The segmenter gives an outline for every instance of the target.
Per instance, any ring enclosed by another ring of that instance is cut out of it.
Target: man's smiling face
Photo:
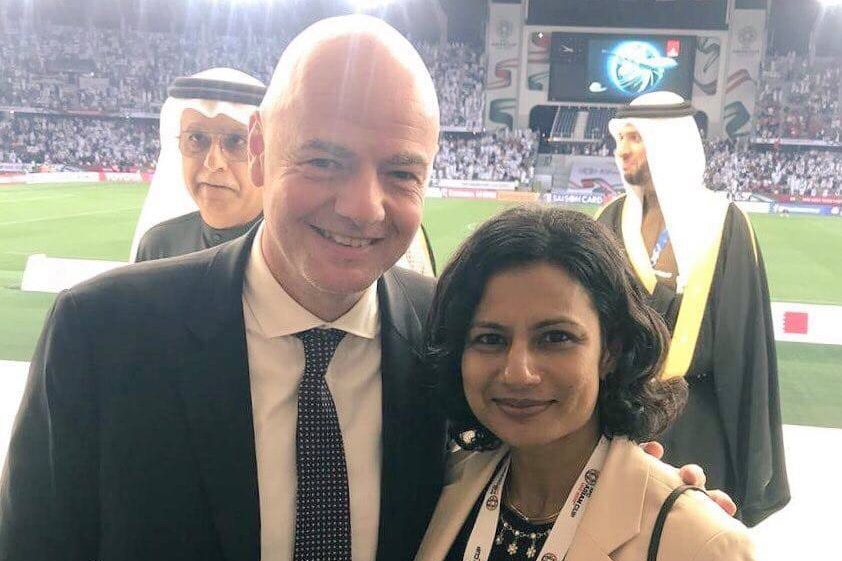
[[[420,225],[425,187],[437,149],[438,125],[435,116],[417,95],[414,77],[374,47],[368,56],[359,53],[370,47],[363,41],[355,45],[355,65],[348,71],[348,47],[339,43],[327,46],[306,65],[308,71],[299,73],[288,103],[254,123],[252,133],[262,154],[262,181],[265,191],[264,205],[266,220],[264,247],[267,260],[287,276],[286,282],[307,291],[342,296],[360,292],[373,283],[404,254]]]

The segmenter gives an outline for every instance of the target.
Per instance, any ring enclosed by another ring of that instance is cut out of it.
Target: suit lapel
[[[193,312],[188,315],[188,327],[195,336],[177,369],[176,378],[192,438],[192,446],[197,459],[224,556],[230,560],[258,560],[260,556],[260,518],[249,375],[242,305],[242,288],[244,271],[256,229],[248,235],[221,247],[214,256],[196,290]]]
[[[564,561],[612,561],[611,557],[605,552],[602,544],[591,535],[582,532],[578,532],[572,544]]]
[[[443,474],[443,458],[445,447],[443,429],[435,424],[426,410],[431,389],[422,378],[423,374],[421,345],[423,333],[423,324],[404,287],[393,271],[387,271],[378,283],[378,295],[381,321],[382,437],[383,446],[378,547],[377,560],[411,559],[434,504],[435,497],[425,496],[431,492],[437,494]],[[430,433],[435,441],[430,444]],[[431,446],[441,450],[430,450]]]

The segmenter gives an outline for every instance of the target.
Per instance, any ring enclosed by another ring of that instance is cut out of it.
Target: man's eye
[[[247,142],[246,138],[244,136],[236,134],[233,134],[224,136],[224,145],[226,150],[231,151],[239,151],[245,149]]]
[[[329,159],[325,158],[316,158],[310,160],[305,163],[310,166],[316,168],[320,170],[330,171],[334,171],[340,169],[341,167],[340,163],[334,160]]]
[[[407,171],[396,170],[391,172],[391,176],[401,181],[411,181],[420,183],[420,179],[415,173]]]
[[[205,146],[209,144],[209,136],[203,133],[192,132],[194,133],[189,133],[187,138],[189,143],[196,146]]]

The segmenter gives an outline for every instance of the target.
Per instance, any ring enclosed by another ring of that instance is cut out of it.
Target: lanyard
[[[609,442],[606,438],[602,437],[593,452],[571,491],[552,528],[536,561],[559,561],[565,557],[588,504],[608,452]],[[466,547],[463,561],[487,561],[489,557],[499,521],[502,490],[510,467],[510,457],[507,456],[498,472],[494,477],[487,491]]]
[[[657,263],[661,253],[666,246],[669,240],[669,236],[666,227],[661,232],[652,251],[650,258],[651,267],[655,267]]]

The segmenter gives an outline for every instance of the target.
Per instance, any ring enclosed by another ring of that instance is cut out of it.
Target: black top
[[[162,222],[153,227],[144,234],[139,244],[136,256],[136,262],[140,262],[183,255],[216,246],[244,235],[258,222],[262,219],[262,214],[242,225],[229,228],[220,229],[214,228],[205,223],[201,217],[200,213],[197,211]]]
[[[529,524],[501,501],[501,513],[495,533],[495,539],[487,561],[537,561],[538,555],[546,540],[547,535],[554,525],[554,521],[543,524]],[[463,561],[465,551],[480,509],[484,501],[488,485],[486,485],[446,556],[445,561]],[[515,531],[520,532],[520,536],[515,536]],[[529,551],[533,546],[535,551]],[[504,527],[504,520],[508,527]],[[530,537],[534,534],[535,538]]]

